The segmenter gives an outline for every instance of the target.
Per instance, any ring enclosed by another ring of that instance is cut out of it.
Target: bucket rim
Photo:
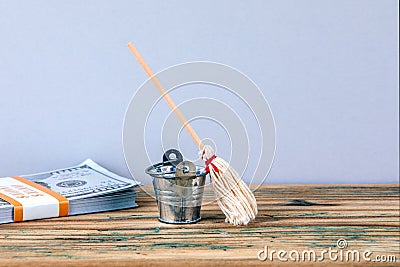
[[[161,162],[156,164],[152,165],[145,169],[145,173],[153,177],[154,178],[173,179],[177,178],[175,171],[176,170],[170,171],[157,171],[158,168],[165,167],[169,167],[174,170],[175,165],[172,164],[168,165],[164,165],[169,162]],[[196,165],[196,173],[193,177],[207,176],[206,168],[202,166]]]

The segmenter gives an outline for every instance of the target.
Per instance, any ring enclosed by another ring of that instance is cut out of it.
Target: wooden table
[[[335,249],[339,251],[358,250],[360,254],[369,249],[373,254],[367,255],[371,260],[378,256],[396,256],[397,263],[389,262],[378,266],[399,266],[400,259],[399,248],[400,241],[399,230],[399,184],[390,185],[264,185],[256,192],[259,208],[259,214],[256,221],[247,226],[235,227],[224,222],[224,217],[216,204],[202,206],[202,220],[196,224],[184,225],[172,225],[159,223],[155,200],[141,192],[137,201],[140,207],[126,210],[0,225],[0,266],[7,266],[115,266],[151,265],[182,266],[215,266],[219,265],[244,266],[293,265],[295,261],[281,262],[275,253],[273,260],[259,261],[257,254],[267,246],[269,251],[273,250],[298,251],[300,255],[306,250],[314,250],[319,257],[322,250]],[[330,260],[326,254],[323,261],[307,261],[307,251],[305,260],[295,264],[319,266],[330,264],[345,264],[346,261]],[[336,242],[341,238],[347,241],[347,248],[339,249]],[[361,265],[365,263],[363,258],[354,265]],[[351,252],[348,259],[352,260]],[[297,257],[294,251],[292,256]]]

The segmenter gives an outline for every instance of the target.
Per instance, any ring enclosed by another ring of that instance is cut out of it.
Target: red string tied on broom
[[[210,171],[209,166],[211,165],[212,167],[215,172],[219,172],[219,170],[212,162],[216,157],[216,155],[213,155],[211,158],[205,161],[205,165],[206,165],[205,169],[208,174]]]

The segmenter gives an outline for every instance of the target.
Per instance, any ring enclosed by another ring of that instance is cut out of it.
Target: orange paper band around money
[[[69,203],[68,199],[61,195],[49,189],[34,182],[18,176],[12,176],[12,178],[37,189],[53,197],[58,200],[59,204],[59,216],[68,216],[69,210]],[[10,197],[1,193],[0,192],[0,197],[14,206],[14,222],[23,221],[23,205],[18,201],[13,198]]]

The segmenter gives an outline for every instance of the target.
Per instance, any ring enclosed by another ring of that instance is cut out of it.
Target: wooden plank
[[[202,207],[203,220],[196,224],[182,225],[163,224],[157,220],[158,212],[155,200],[141,191],[137,200],[139,207],[125,210],[0,225],[0,266],[22,266],[34,264],[38,266],[112,266],[116,265],[123,266],[141,265],[150,266],[168,265],[173,266],[200,266],[227,265],[231,266],[288,265],[274,255],[273,260],[260,261],[256,254],[266,246],[271,250],[302,251],[313,250],[319,253],[325,249],[338,249],[335,242],[339,239],[346,239],[348,246],[341,251],[355,250],[361,251],[370,250],[373,258],[377,256],[395,256],[398,265],[400,259],[399,184],[390,185],[263,185],[256,192],[259,208],[259,214],[256,221],[247,226],[234,227],[224,222],[224,217],[215,202]],[[324,254],[324,260],[320,262],[308,261],[292,262],[298,265],[315,266],[323,264],[347,264],[341,260],[332,261]],[[204,193],[206,201],[212,198],[212,192],[208,191]],[[379,266],[393,266],[397,263],[387,262]],[[362,258],[360,262],[351,262],[355,267],[364,263]]]

